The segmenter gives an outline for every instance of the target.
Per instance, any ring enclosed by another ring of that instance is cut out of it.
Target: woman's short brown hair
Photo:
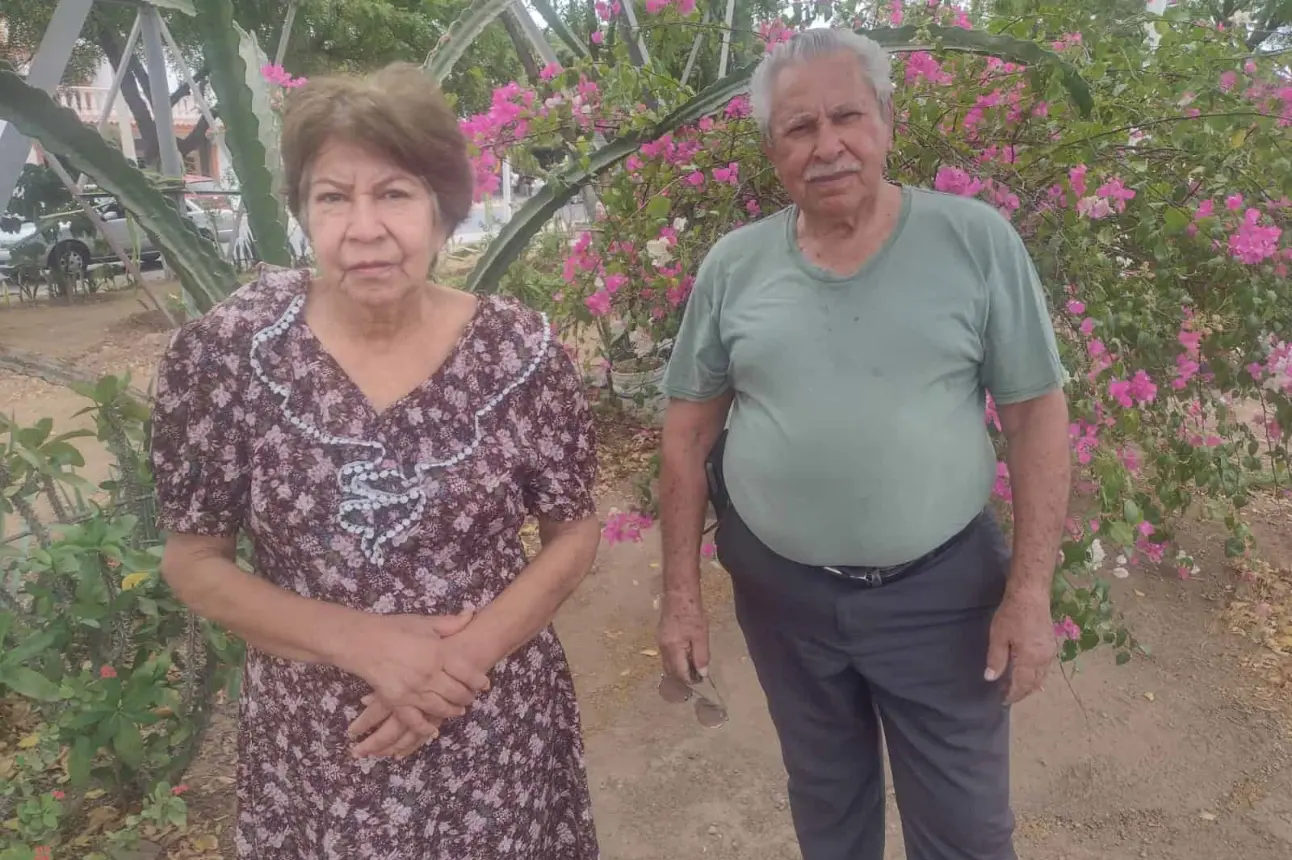
[[[449,234],[468,217],[472,204],[473,182],[466,140],[459,128],[458,119],[435,83],[416,65],[396,62],[367,77],[332,75],[314,79],[288,96],[283,115],[282,152],[289,209],[300,219],[309,168],[325,143],[340,140],[357,144],[388,160],[427,183],[436,198],[439,213]]]

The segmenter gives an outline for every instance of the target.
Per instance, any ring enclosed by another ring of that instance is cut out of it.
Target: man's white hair
[[[891,80],[891,64],[888,52],[873,40],[847,29],[835,28],[816,28],[799,32],[787,41],[780,43],[761,61],[752,78],[751,89],[751,103],[753,115],[764,137],[770,137],[771,103],[773,89],[778,75],[787,67],[807,60],[839,53],[850,53],[856,57],[866,78],[872,86],[879,105],[886,110],[890,110],[894,86]]]

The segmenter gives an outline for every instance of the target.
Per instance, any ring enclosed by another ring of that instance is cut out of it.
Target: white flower
[[[1125,579],[1129,577],[1129,572],[1127,568],[1119,565],[1112,570],[1112,575],[1116,578],[1121,579]]]
[[[1115,560],[1117,565],[1125,566],[1128,562],[1127,557],[1123,554],[1119,554]]]
[[[678,217],[673,222],[672,226],[674,231],[680,233],[684,231],[687,225],[687,219],[683,217]]]
[[[628,336],[629,343],[632,345],[635,355],[639,358],[644,358],[652,353],[655,344],[649,332],[643,329],[634,329]]]
[[[646,251],[650,258],[652,263],[656,268],[660,268],[668,264],[672,258],[671,247],[666,239],[658,238],[646,242]]]
[[[1244,10],[1236,10],[1230,17],[1230,22],[1236,27],[1246,26],[1252,22],[1253,18],[1252,14],[1248,11]]]
[[[1091,566],[1097,569],[1102,566],[1105,559],[1105,552],[1100,541],[1096,538],[1092,542],[1088,552],[1088,558]]]

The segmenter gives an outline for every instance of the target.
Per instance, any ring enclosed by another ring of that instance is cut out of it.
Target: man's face
[[[892,142],[891,115],[879,105],[873,86],[866,77],[859,60],[849,53],[841,52],[795,64],[783,69],[774,81],[767,154],[791,199],[806,213],[826,216],[851,214],[882,187],[885,162]]]

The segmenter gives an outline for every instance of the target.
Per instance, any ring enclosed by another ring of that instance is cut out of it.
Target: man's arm
[[[1034,399],[998,407],[1001,425],[1007,441],[1007,457],[1013,498],[1014,542],[1009,592],[1043,593],[1048,603],[1051,583],[1069,505],[1071,470],[1068,430],[1069,419],[1066,398],[1060,389]]]
[[[722,431],[733,397],[731,391],[705,401],[671,400],[666,412],[662,437],[662,460],[660,484],[664,591],[659,637],[665,670],[683,681],[691,679],[691,669],[704,673],[709,661],[707,626],[701,601],[699,554],[708,499],[705,460]]]
[[[999,407],[1000,422],[1008,444],[1007,455],[1013,498],[1014,548],[1005,597],[993,626],[988,658],[988,681],[1001,677],[1012,660],[1012,678],[1005,699],[1011,703],[1022,699],[1039,688],[1056,651],[1050,609],[1051,586],[1068,509],[1071,473],[1068,439],[1068,409],[1063,390],[1055,390],[1035,398]]]

